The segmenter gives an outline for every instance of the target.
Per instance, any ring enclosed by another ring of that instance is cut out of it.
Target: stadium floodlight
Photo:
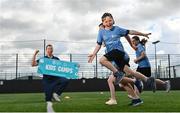
[[[159,40],[153,42],[151,43],[155,45],[155,76],[157,76],[157,61],[156,48],[156,44],[160,42]]]

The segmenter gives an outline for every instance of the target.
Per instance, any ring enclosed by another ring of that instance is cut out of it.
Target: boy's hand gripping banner
[[[45,58],[41,58],[39,61],[38,68],[38,73],[41,74],[53,76],[65,77],[69,79],[77,79],[78,77],[78,73],[79,65],[76,63],[69,62],[65,61],[57,60]]]

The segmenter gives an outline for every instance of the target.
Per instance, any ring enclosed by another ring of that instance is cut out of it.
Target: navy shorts
[[[124,70],[124,66],[126,65],[130,66],[129,63],[129,58],[127,59],[125,59],[125,52],[123,52],[117,49],[115,49],[105,54],[104,57],[105,57],[110,61],[114,61],[118,67],[120,71],[123,71]]]
[[[151,67],[146,67],[142,68],[138,67],[137,70],[137,72],[139,72],[147,77],[151,77]]]

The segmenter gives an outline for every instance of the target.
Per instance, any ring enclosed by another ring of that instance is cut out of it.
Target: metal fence
[[[103,54],[98,54],[94,61],[91,64],[87,63],[88,59],[87,54],[80,54],[83,53],[89,53],[86,48],[92,48],[97,43],[93,43],[96,41],[90,42],[81,42],[65,41],[49,40],[43,39],[45,40],[33,40],[19,41],[17,40],[24,40],[25,37],[22,38],[24,39],[20,39],[12,41],[0,41],[0,79],[4,80],[21,79],[32,79],[32,75],[34,80],[35,79],[41,79],[41,75],[37,75],[37,67],[31,67],[31,65],[32,55],[35,49],[39,49],[40,51],[40,55],[39,53],[38,58],[44,56],[45,52],[45,47],[48,43],[53,44],[54,50],[54,52],[55,52],[59,51],[60,53],[53,53],[62,60],[77,62],[80,64],[79,74],[79,78],[107,78],[109,75],[110,71],[106,68],[102,66],[99,64],[99,60],[102,55]],[[150,61],[152,69],[152,76],[154,76],[157,78],[175,78],[180,77],[180,54],[157,54],[156,58],[154,54],[148,54],[148,57]],[[137,66],[133,61],[134,57],[135,59],[135,54],[130,54],[130,64],[132,69],[136,70]],[[150,51],[154,51],[154,46],[151,42],[147,42],[147,46]],[[167,47],[167,43],[159,42],[158,47],[162,48]],[[169,43],[168,48],[173,48],[175,44],[170,44]],[[72,53],[72,51],[79,54],[59,54],[62,53]],[[121,42],[126,46],[129,45],[125,42]],[[30,37],[26,37],[27,40]]]
[[[3,80],[22,79],[32,79],[31,75],[32,77],[33,75],[33,79],[41,79],[41,75],[37,74],[37,67],[31,67],[32,54],[18,53],[20,54],[0,54],[0,79]],[[180,77],[180,54],[157,54],[157,59],[155,59],[155,55],[151,54],[148,57],[150,61],[152,69],[152,76],[154,76],[157,78],[175,78]],[[98,54],[92,64],[87,63],[88,59],[87,54],[61,54],[55,53],[55,56],[57,56],[62,60],[74,62],[78,62],[80,65],[79,74],[79,79],[84,78],[107,78],[109,75],[110,71],[106,68],[100,65],[99,62],[99,58],[103,55],[99,54]],[[131,61],[130,59],[130,64],[132,69],[136,69],[137,65],[133,62],[134,57],[135,59],[135,55],[130,55]],[[39,58],[43,56],[43,54],[41,54],[36,57]],[[157,61],[157,68],[155,66],[155,61]],[[157,69],[157,73],[156,70],[156,68]]]

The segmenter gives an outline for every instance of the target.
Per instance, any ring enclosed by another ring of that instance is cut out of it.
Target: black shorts
[[[151,77],[151,67],[146,67],[142,68],[138,67],[137,70],[137,72],[139,72],[147,77]]]
[[[119,49],[115,49],[105,54],[104,57],[105,57],[110,61],[114,61],[118,67],[119,69],[119,70],[123,71],[125,65],[131,66],[129,64],[129,59],[126,59],[124,58],[125,54],[124,52],[117,50]]]

